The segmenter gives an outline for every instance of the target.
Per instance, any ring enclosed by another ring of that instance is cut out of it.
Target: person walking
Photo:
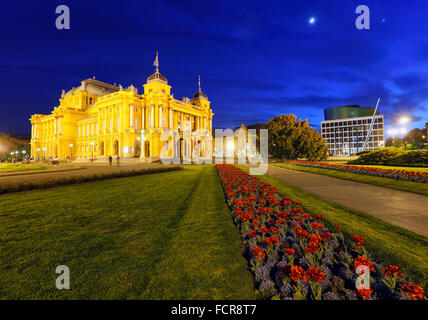
[[[121,165],[120,164],[120,158],[118,154],[116,161],[117,159],[117,166]]]
[[[112,159],[113,161],[111,154],[109,157],[109,165],[112,166]]]

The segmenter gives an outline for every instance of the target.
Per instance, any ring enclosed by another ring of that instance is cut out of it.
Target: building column
[[[143,105],[141,108],[141,130],[145,130],[145,108]]]
[[[173,114],[172,107],[170,107],[169,110],[169,119],[168,123],[169,125],[169,129],[173,129]]]
[[[133,103],[129,104],[129,118],[130,116],[129,124],[129,128],[132,128],[133,126],[133,104],[131,104]]]

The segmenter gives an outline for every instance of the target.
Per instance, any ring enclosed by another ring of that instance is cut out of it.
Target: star
[[[316,20],[316,18],[314,17],[310,17],[308,21],[309,24],[311,25],[315,24]]]

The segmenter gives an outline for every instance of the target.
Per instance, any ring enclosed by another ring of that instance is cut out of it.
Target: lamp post
[[[35,149],[37,150],[37,155],[36,153],[37,160],[39,160],[40,152],[40,148]]]
[[[90,143],[91,147],[91,162],[93,159],[93,150],[94,142],[91,141]]]
[[[136,140],[140,140],[141,145],[140,158],[140,159],[144,159],[145,157],[145,153],[144,146],[146,139],[144,135],[145,131],[143,130],[141,130],[140,133],[141,133],[141,137],[140,139],[136,138],[138,139]]]
[[[393,148],[395,145],[395,136],[397,133],[398,132],[397,129],[393,128],[392,128],[388,130],[388,134],[392,136],[393,140]]]
[[[42,155],[43,161],[45,158],[45,154],[47,149],[45,148],[47,147],[42,148],[43,151]]]
[[[70,150],[70,160],[72,160],[72,152],[73,144],[71,144],[73,143],[69,144]]]

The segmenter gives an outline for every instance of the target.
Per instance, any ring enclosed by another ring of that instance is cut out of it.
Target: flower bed
[[[315,300],[372,299],[382,299],[410,300],[425,299],[423,288],[405,280],[403,273],[395,266],[384,267],[373,260],[365,248],[365,239],[355,235],[350,242],[346,242],[338,226],[334,232],[327,229],[323,224],[323,216],[317,215],[313,216],[302,208],[301,204],[287,197],[281,197],[275,187],[265,183],[232,165],[220,164],[217,167],[228,204],[230,206],[233,219],[239,230],[246,249],[245,255],[255,279],[258,292],[262,299],[311,299]],[[363,271],[370,272],[370,285],[361,281]],[[358,290],[356,286],[356,278],[360,279]]]
[[[371,167],[365,167],[352,165],[334,164],[320,162],[298,161],[287,161],[290,163],[302,166],[318,168],[338,170],[353,173],[382,177],[394,179],[410,181],[422,183],[428,183],[428,173],[412,171],[393,169],[386,169]]]

